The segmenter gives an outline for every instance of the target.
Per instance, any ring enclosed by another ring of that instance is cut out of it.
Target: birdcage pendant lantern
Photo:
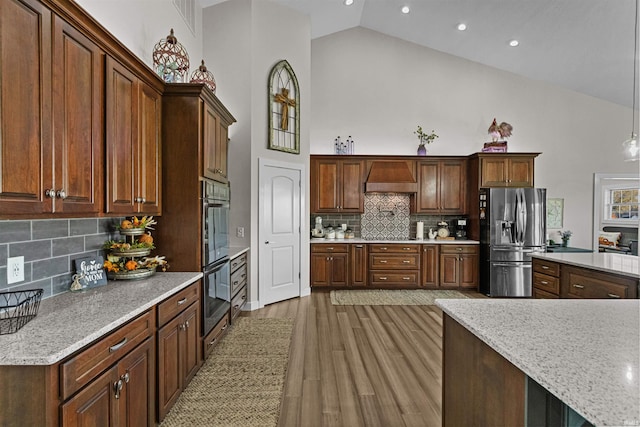
[[[168,83],[181,83],[187,81],[189,66],[189,57],[187,52],[183,45],[179,43],[174,34],[174,30],[172,28],[169,35],[165,39],[161,39],[154,47],[153,54],[153,60],[154,68],[163,80]]]
[[[215,80],[213,74],[206,68],[205,63],[203,59],[198,69],[194,71],[191,75],[190,82],[193,83],[203,83],[211,89],[215,93],[216,89],[216,85]]]

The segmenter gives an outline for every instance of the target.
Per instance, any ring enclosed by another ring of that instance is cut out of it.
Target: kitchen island
[[[576,300],[495,300],[480,299],[458,300],[436,300],[437,305],[444,310],[443,357],[443,425],[468,425],[472,422],[488,425],[526,425],[525,414],[531,411],[526,392],[527,382],[530,378],[594,425],[613,426],[640,426],[640,301]]]

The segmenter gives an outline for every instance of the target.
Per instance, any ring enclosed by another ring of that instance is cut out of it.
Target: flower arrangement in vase
[[[562,241],[562,247],[566,247],[568,246],[568,242],[570,238],[572,235],[572,231],[568,230],[564,230],[566,231],[559,231],[558,233],[560,234]]]
[[[423,156],[427,153],[425,145],[429,144],[439,137],[434,130],[429,134],[424,132],[421,126],[418,126],[416,131],[413,133],[418,136],[420,142],[418,147],[417,154]]]

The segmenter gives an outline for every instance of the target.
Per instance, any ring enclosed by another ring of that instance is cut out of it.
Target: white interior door
[[[301,253],[300,255],[301,235],[300,227],[301,219],[301,166],[293,164],[289,165],[266,160],[260,163],[259,176],[260,187],[259,200],[260,223],[259,232],[259,274],[260,305],[264,305],[300,296],[301,290],[300,283]]]

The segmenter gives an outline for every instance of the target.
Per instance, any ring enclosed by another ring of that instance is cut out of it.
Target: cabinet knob
[[[52,199],[56,197],[56,193],[54,189],[47,189],[45,192],[45,196],[50,198]]]
[[[57,197],[63,200],[67,198],[67,195],[64,189],[61,189],[57,191],[56,194]]]
[[[122,379],[125,383],[129,383],[130,379],[130,376],[128,372],[127,372],[121,376],[121,381]]]

